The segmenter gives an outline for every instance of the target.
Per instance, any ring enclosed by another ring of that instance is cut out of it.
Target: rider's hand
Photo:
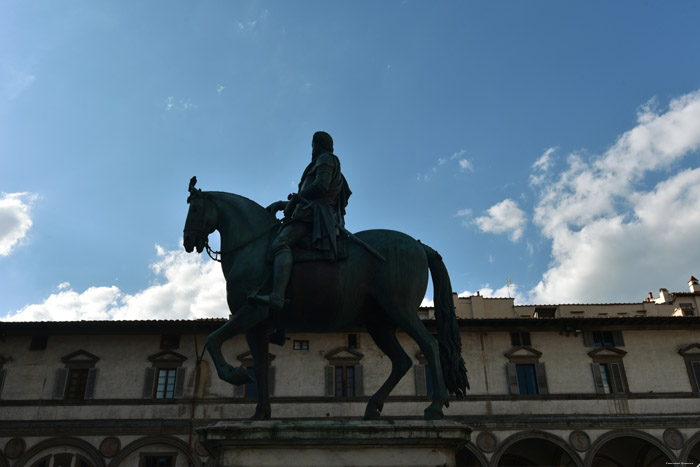
[[[285,209],[288,203],[284,201],[277,201],[273,203],[266,207],[266,209],[270,214],[275,215],[276,213],[277,212]]]

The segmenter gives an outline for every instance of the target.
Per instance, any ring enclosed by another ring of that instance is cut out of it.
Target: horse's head
[[[184,229],[183,242],[183,246],[188,253],[193,251],[196,247],[197,252],[201,254],[207,243],[209,234],[215,230],[217,219],[217,209],[214,203],[208,194],[199,189],[195,188],[196,180],[196,176],[190,180],[189,189],[190,194],[187,200],[189,208]]]

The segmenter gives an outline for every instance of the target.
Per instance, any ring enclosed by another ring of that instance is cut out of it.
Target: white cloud
[[[540,303],[608,301],[641,300],[645,291],[671,284],[683,284],[689,275],[697,271],[700,261],[697,234],[700,229],[700,168],[673,169],[681,159],[700,148],[700,92],[694,92],[672,101],[666,113],[658,113],[651,103],[640,108],[637,126],[625,133],[603,154],[586,159],[573,153],[568,159],[568,167],[541,191],[534,213],[534,222],[552,242],[552,265],[530,294],[531,300]],[[651,189],[644,189],[641,181],[652,172],[656,177],[666,175]]]
[[[130,320],[151,319],[187,319],[213,317],[226,317],[229,313],[226,302],[225,282],[219,264],[195,254],[188,254],[183,251],[167,251],[156,245],[158,259],[151,267],[160,282],[133,295],[123,293],[117,286],[103,287],[91,287],[81,293],[73,290],[66,281],[58,286],[59,291],[49,296],[43,303],[26,306],[2,319],[9,321],[54,321],[126,319]]]
[[[222,93],[225,88],[225,86],[224,86],[220,84],[218,84],[216,89],[217,93]]]
[[[467,159],[460,159],[459,162],[460,169],[464,171],[464,170],[468,170],[472,172],[474,171],[474,169],[472,163]]]
[[[433,167],[427,171],[421,174],[418,174],[417,179],[420,181],[429,181],[436,175],[440,167],[446,166],[448,162],[453,161],[466,153],[466,150],[462,149],[459,151],[454,153],[449,157],[439,157]],[[473,172],[474,170],[472,163],[467,158],[463,158],[458,161],[458,165],[461,171],[467,171]]]
[[[535,162],[532,166],[533,173],[530,176],[530,184],[533,186],[540,185],[544,181],[547,174],[551,166],[551,155],[555,152],[557,148],[553,147],[547,149]]]
[[[6,256],[10,254],[15,247],[19,245],[26,236],[33,223],[30,214],[31,203],[36,200],[36,195],[25,193],[3,193],[0,199],[0,256]]]
[[[466,209],[462,209],[457,212],[455,216],[458,217],[470,217],[472,212],[472,210],[468,208]]]
[[[517,203],[510,199],[505,200],[489,208],[486,216],[477,217],[474,221],[481,231],[499,234],[502,233],[510,233],[509,238],[514,242],[518,240],[522,235],[524,227],[526,223],[525,213],[517,206]]]

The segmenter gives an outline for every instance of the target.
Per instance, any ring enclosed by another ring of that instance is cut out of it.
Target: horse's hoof
[[[443,414],[442,410],[436,410],[429,407],[424,411],[424,420],[439,420],[444,418],[444,414]]]
[[[378,410],[374,409],[370,409],[368,408],[365,412],[363,419],[366,420],[376,420],[380,419],[381,414]]]
[[[248,419],[252,421],[261,420],[269,420],[271,417],[271,411],[259,411],[257,409],[253,416]]]
[[[284,329],[277,328],[273,333],[268,335],[268,341],[273,344],[280,346],[284,346],[286,342],[286,334]]]

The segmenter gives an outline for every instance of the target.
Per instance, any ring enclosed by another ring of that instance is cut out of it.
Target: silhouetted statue
[[[468,386],[449,276],[441,258],[435,250],[402,233],[388,230],[367,230],[353,235],[345,230],[342,220],[350,191],[341,173],[338,158],[332,154],[332,139],[320,132],[314,136],[312,161],[302,177],[298,194],[287,203],[275,202],[267,209],[242,196],[220,192],[204,192],[195,187],[196,177],[190,181],[189,209],[185,225],[183,241],[186,252],[209,250],[208,235],[217,229],[221,237],[221,260],[231,318],[208,337],[206,345],[220,378],[234,385],[245,384],[252,381],[244,367],[233,368],[222,355],[222,344],[237,334],[245,333],[253,359],[258,403],[252,419],[270,419],[268,368],[268,330],[277,328],[301,332],[340,332],[364,325],[378,347],[392,360],[390,376],[370,399],[365,411],[365,420],[378,418],[386,398],[412,365],[412,360],[403,349],[396,336],[398,327],[416,341],[427,360],[433,386],[432,403],[424,410],[424,419],[443,418],[442,406],[448,404],[449,392],[462,398]],[[437,340],[426,330],[417,313],[427,287],[429,269],[433,279]],[[278,209],[286,209],[286,221],[280,222],[274,215]],[[270,249],[274,252],[273,267],[267,259]],[[321,249],[322,253],[307,254],[312,247]],[[336,228],[345,235],[336,239]]]

